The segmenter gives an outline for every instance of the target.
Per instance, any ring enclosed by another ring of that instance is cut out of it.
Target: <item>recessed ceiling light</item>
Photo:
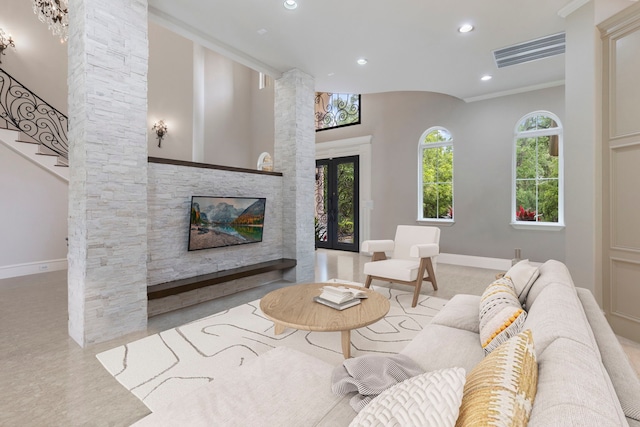
[[[488,81],[492,79],[492,76],[490,75],[485,75],[481,77],[481,80],[484,81]]]
[[[467,33],[473,30],[475,28],[470,24],[464,24],[457,30],[461,33]]]
[[[298,5],[296,1],[294,0],[285,0],[283,4],[285,8],[291,10],[296,9]]]
[[[368,63],[368,60],[365,58],[361,58],[357,60],[357,63],[360,65],[364,65]]]

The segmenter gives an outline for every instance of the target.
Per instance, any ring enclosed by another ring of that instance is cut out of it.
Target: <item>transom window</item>
[[[520,120],[516,127],[515,137],[512,198],[512,225],[564,225],[563,216],[563,172],[562,127],[558,118],[552,112],[538,111],[527,115]]]
[[[331,129],[351,125],[360,124],[360,106],[361,96],[356,94],[316,92],[315,99],[315,113],[316,131]]]
[[[441,221],[453,221],[453,139],[450,132],[442,127],[437,126],[428,129],[422,135],[419,142],[418,157],[418,220]]]

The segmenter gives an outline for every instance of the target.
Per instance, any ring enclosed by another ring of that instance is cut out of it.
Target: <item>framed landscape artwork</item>
[[[266,198],[225,197],[192,196],[190,212],[189,239],[188,247],[189,251],[261,242],[263,234]]]

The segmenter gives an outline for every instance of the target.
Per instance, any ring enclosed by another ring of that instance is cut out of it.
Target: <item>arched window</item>
[[[437,126],[427,129],[419,139],[418,158],[418,220],[441,221],[453,221],[453,140],[450,132],[445,128]]]
[[[547,111],[537,111],[524,116],[518,123],[515,130],[514,157],[513,163],[512,212],[512,224],[517,227],[526,225],[541,226],[563,226],[563,142],[562,127],[558,117]]]

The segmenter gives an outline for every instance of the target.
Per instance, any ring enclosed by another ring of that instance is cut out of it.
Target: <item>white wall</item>
[[[596,277],[601,278],[601,207],[601,156],[600,152],[602,123],[600,115],[601,103],[601,47],[600,34],[594,24],[594,2],[589,2],[566,18],[567,27],[566,78],[566,94],[567,104],[565,140],[565,154],[570,161],[566,162],[565,184],[567,189],[565,200],[567,250],[566,263],[570,270],[574,281],[577,285],[596,291]],[[601,302],[600,283],[595,296]]]
[[[263,151],[273,152],[274,138],[273,112],[274,92],[273,83],[264,89],[258,89],[258,73],[219,54],[205,48],[201,50],[204,59],[194,58],[194,43],[154,23],[149,22],[150,59],[149,64],[149,131],[148,135],[150,156],[177,160],[196,161],[212,164],[255,169],[258,156]],[[169,132],[159,149],[155,133],[151,129],[154,123],[162,119],[168,124]],[[203,102],[195,105],[203,105],[202,115],[194,114],[194,97],[203,89]],[[204,148],[203,159],[194,159],[193,143],[200,153],[200,143]],[[194,75],[203,76],[202,82],[194,80]],[[194,135],[199,140],[194,142]]]
[[[252,115],[252,102],[251,97],[252,73],[250,69],[212,51],[206,49],[205,60],[205,113],[204,117],[205,127],[205,162],[212,164],[256,169],[251,157],[252,133],[251,129]]]
[[[67,235],[67,199],[68,184],[56,176],[42,169],[0,143],[0,225],[0,278],[35,273],[40,271],[66,268],[67,245],[65,239]],[[7,49],[0,65],[9,74],[45,101],[63,113],[67,115],[67,46],[49,31],[46,24],[39,22],[32,10],[32,2],[21,0],[3,0],[0,16],[0,28],[13,37],[16,47]]]
[[[148,150],[149,156],[170,159],[192,161],[193,117],[193,43],[189,40],[182,37],[150,21],[149,26],[149,61],[148,84]],[[159,148],[155,132],[151,130],[153,123],[163,119],[168,126],[168,131]]]
[[[457,122],[452,132],[456,132],[458,145],[454,141],[455,165],[455,184],[456,225],[442,231],[443,237],[455,242],[453,253],[512,259],[516,248],[521,248],[523,257],[539,261],[550,259],[565,260],[565,230],[548,231],[515,229],[510,225],[512,206],[511,194],[514,129],[520,118],[533,111],[544,110],[554,113],[564,122],[565,113],[564,98],[564,86],[465,104],[454,115]],[[565,165],[575,160],[565,156]],[[566,186],[565,195],[573,190]]]
[[[3,269],[11,277],[11,271],[22,271],[18,266],[23,264],[40,263],[30,270],[18,274],[36,273],[41,265],[65,263],[67,254],[67,225],[68,183],[24,158],[0,143],[0,275]]]
[[[11,34],[16,44],[15,48],[8,48],[5,52],[0,67],[40,97],[64,114],[67,114],[67,45],[49,31],[46,24],[40,22],[32,9],[32,2],[23,0],[3,0],[0,15],[0,26],[7,34]]]
[[[251,87],[252,92],[251,97],[252,102],[251,111],[252,148],[250,154],[250,167],[255,168],[257,164],[258,157],[263,152],[269,152],[273,157],[274,151],[274,81],[270,78],[267,79],[267,86],[263,89],[259,89],[259,72],[252,72]]]
[[[551,258],[563,261],[565,257],[564,231],[537,231],[517,230],[510,227],[512,153],[514,129],[518,120],[527,113],[537,110],[549,110],[564,119],[564,87],[542,90],[466,104],[460,100],[446,95],[424,92],[396,92],[362,96],[362,124],[343,128],[316,133],[316,143],[364,135],[372,135],[372,196],[374,203],[371,221],[371,238],[392,238],[397,224],[415,224],[417,216],[417,149],[420,136],[429,127],[439,125],[450,129],[454,139],[454,193],[455,225],[441,228],[441,252],[508,259],[512,258],[514,249],[521,248],[523,256],[539,262]]]

